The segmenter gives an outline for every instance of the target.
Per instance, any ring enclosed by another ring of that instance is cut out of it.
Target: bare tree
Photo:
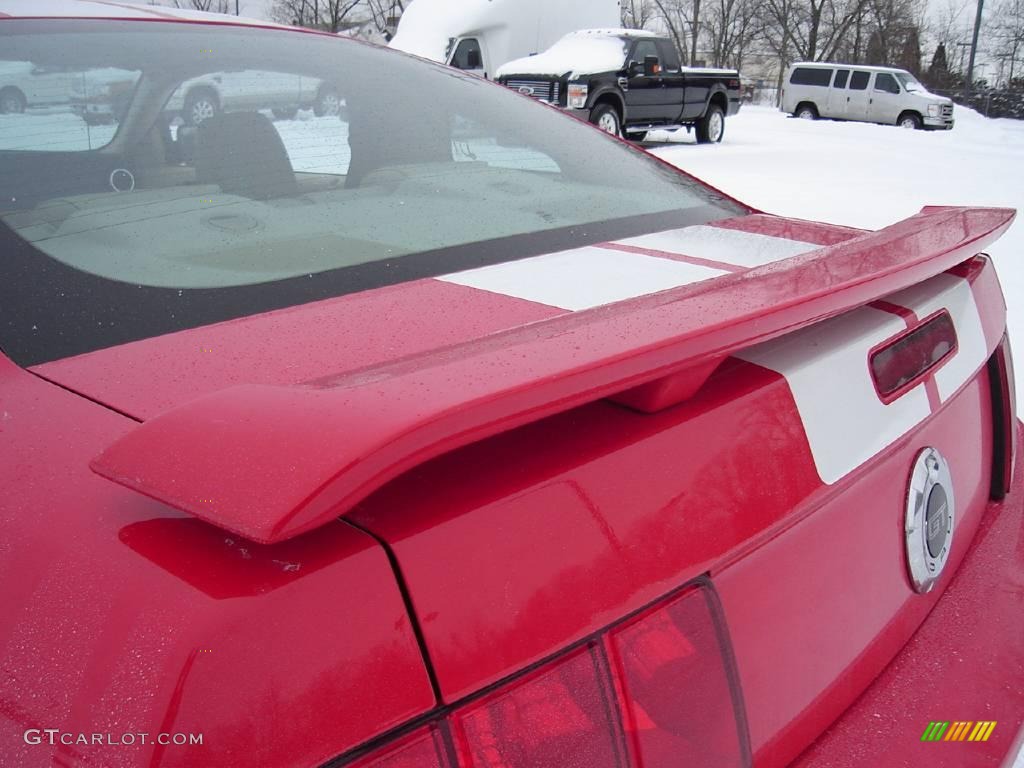
[[[275,0],[271,13],[275,21],[288,24],[338,33],[346,21],[350,20],[364,0]],[[191,0],[194,2],[207,0]]]
[[[322,5],[320,25],[325,30],[336,33],[338,32],[342,24],[359,5],[362,0],[322,0]]]
[[[233,3],[229,0],[174,0],[174,6],[180,9],[184,9],[218,13],[229,13],[233,12]]]
[[[275,0],[271,10],[271,15],[274,21],[301,27],[315,28],[319,26],[319,9],[317,0]]]
[[[966,52],[966,45],[960,45],[970,40],[972,18],[971,11],[973,7],[970,0],[946,0],[945,4],[932,7],[927,29],[931,40],[937,45],[942,44],[948,57],[949,69],[963,71],[965,65],[964,56]]]
[[[703,25],[710,43],[710,49],[713,66],[741,69],[744,56],[758,31],[759,6],[756,0],[706,0]]]
[[[388,40],[394,35],[399,21],[409,0],[366,0],[370,16],[378,32]]]
[[[621,5],[621,20],[624,28],[635,29],[645,29],[654,18],[655,10],[652,0],[622,0]]]
[[[1004,75],[1008,84],[1012,87],[1015,79],[1019,77],[1024,70],[1024,0],[1002,0],[996,9],[992,38],[999,48],[994,54],[1000,62],[1000,80]],[[1008,74],[1004,71],[1008,65]]]
[[[696,58],[695,54],[697,47],[696,43],[697,21],[694,8],[699,6],[699,0],[668,0],[652,0],[656,11],[656,22],[665,28],[673,40],[684,64],[694,64]]]

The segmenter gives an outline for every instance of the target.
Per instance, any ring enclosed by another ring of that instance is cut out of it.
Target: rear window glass
[[[862,71],[854,71],[851,75],[849,87],[852,90],[866,90],[870,77],[870,73]]]
[[[842,89],[846,87],[849,74],[849,70],[844,69],[840,69],[836,71],[833,87]]]
[[[0,63],[41,78],[51,67],[70,74],[58,97],[0,117],[0,348],[21,364],[31,364],[207,323],[410,280],[738,214],[742,209],[698,183],[595,131],[490,82],[382,49],[332,37],[273,30],[172,23],[50,20],[0,20]]]
[[[798,67],[793,70],[790,81],[794,85],[803,85],[822,86],[827,87],[830,83],[832,76],[833,69],[823,68]]]

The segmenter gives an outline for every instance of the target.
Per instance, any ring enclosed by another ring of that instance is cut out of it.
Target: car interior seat
[[[260,200],[265,200],[296,195],[298,190],[294,171],[283,142],[269,118],[257,112],[221,113],[204,121],[197,128],[194,162],[197,183],[218,184],[223,192]]]

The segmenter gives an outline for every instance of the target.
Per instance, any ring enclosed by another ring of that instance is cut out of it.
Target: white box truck
[[[543,52],[567,33],[586,28],[615,28],[621,25],[619,0],[415,0],[404,13],[390,46],[403,51],[489,77],[505,62]]]

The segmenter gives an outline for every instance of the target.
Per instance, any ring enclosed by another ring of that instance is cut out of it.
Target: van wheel
[[[819,116],[817,109],[813,104],[804,103],[799,105],[794,113],[794,116],[801,119],[810,120],[816,120]]]
[[[706,113],[696,124],[696,137],[698,143],[720,143],[724,135],[725,119],[723,110],[717,105],[711,104]]]
[[[602,103],[595,106],[592,110],[589,118],[590,122],[605,132],[618,137],[622,136],[621,120],[618,113],[614,107],[606,103]]]
[[[897,121],[897,125],[901,128],[909,130],[919,130],[922,126],[921,118],[917,114],[908,112],[901,114]]]

